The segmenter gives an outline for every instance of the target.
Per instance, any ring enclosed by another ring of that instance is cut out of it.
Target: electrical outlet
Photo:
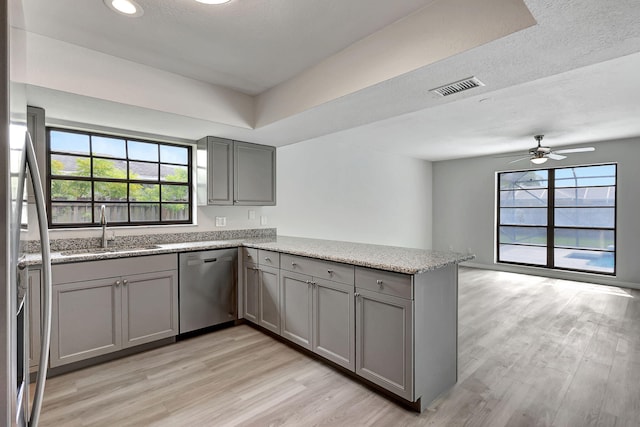
[[[216,227],[222,227],[226,226],[226,217],[215,217],[215,223]]]
[[[260,224],[263,225],[267,225],[267,217],[268,216],[262,215],[260,217]]]
[[[251,220],[255,220],[256,216],[255,214],[255,210],[249,210],[248,213],[248,219]]]

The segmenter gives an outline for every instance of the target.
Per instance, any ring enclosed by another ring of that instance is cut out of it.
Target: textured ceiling
[[[523,0],[538,24],[340,97],[336,97],[252,130],[194,116],[174,114],[33,86],[29,90],[30,101],[47,109],[47,114],[58,123],[78,122],[194,140],[207,134],[281,146],[310,139],[319,144],[333,139],[358,148],[385,151],[431,160],[439,160],[524,150],[532,145],[534,133],[546,134],[545,142],[554,147],[640,135],[640,81],[637,77],[640,64],[640,4],[637,0],[561,2],[550,0]],[[383,30],[405,14],[448,2],[444,0],[429,2],[395,2],[390,6],[378,1],[324,2],[295,0],[274,2],[235,0],[228,6],[241,7],[248,16],[220,19],[184,0],[157,0],[157,11],[145,14],[156,21],[146,32],[132,19],[119,17],[116,25],[101,1],[61,0],[55,2],[24,0],[28,30],[183,75],[254,93],[304,75],[306,70],[334,56],[376,30]],[[429,94],[428,89],[471,75],[478,77],[487,85],[443,99]],[[71,17],[40,10],[38,4],[62,4]],[[200,52],[224,52],[223,58],[201,58]],[[190,37],[197,39],[195,44],[180,44]],[[152,2],[138,1],[152,12]],[[258,46],[246,40],[268,40]],[[405,46],[388,46],[390,53]],[[340,85],[341,75],[331,76]],[[516,4],[520,0],[504,0]]]

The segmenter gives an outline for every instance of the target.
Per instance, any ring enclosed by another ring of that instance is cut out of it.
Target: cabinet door
[[[259,316],[259,290],[260,272],[255,266],[246,266],[244,270],[244,318],[247,320],[257,324]]]
[[[312,345],[312,324],[313,320],[312,309],[313,292],[312,277],[285,271],[281,271],[280,304],[281,336],[305,348],[311,349]]]
[[[276,152],[275,147],[246,143],[234,140],[234,204],[239,205],[276,205],[276,177],[275,173],[276,169]]]
[[[356,373],[361,376],[408,400],[413,401],[413,330],[413,301],[356,288]]]
[[[111,278],[97,280],[53,285],[52,306],[52,327],[50,361],[52,368],[61,365],[105,354],[121,349],[121,285],[118,278]]]
[[[279,293],[279,270],[274,268],[266,267],[260,267],[259,294],[259,317],[258,324],[271,331],[280,334]]]
[[[354,286],[350,285],[314,278],[313,315],[313,351],[329,360],[353,371],[355,367],[354,352],[355,348],[354,305]]]
[[[38,367],[40,354],[41,330],[41,270],[29,268],[28,274],[29,298],[29,362],[30,372],[36,371]]]
[[[233,191],[234,187],[233,160],[233,141],[225,139],[213,137],[207,137],[207,143],[208,171],[207,176],[208,198],[208,204],[219,205],[229,205],[233,204]]]
[[[123,348],[129,347],[177,335],[178,331],[178,281],[176,269],[154,273],[150,273],[127,276],[122,277],[122,328]]]

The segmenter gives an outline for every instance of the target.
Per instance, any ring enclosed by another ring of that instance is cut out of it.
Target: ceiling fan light
[[[535,157],[530,160],[533,164],[539,165],[543,164],[548,161],[547,157]]]

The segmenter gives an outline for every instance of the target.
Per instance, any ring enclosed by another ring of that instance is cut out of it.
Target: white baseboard
[[[614,277],[588,273],[553,270],[535,267],[521,266],[502,264],[485,264],[470,262],[467,261],[460,264],[460,266],[516,273],[527,274],[536,276],[575,281],[634,289],[640,290],[640,283],[627,282],[618,280]]]

